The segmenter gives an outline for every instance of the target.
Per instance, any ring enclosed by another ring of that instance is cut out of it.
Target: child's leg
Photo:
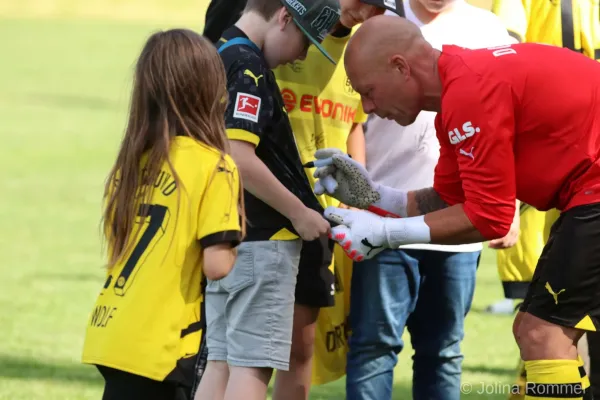
[[[314,355],[314,348],[318,315],[322,307],[332,307],[335,303],[336,279],[330,268],[333,258],[333,247],[334,243],[325,236],[310,242],[304,241],[302,249],[295,291],[295,303],[292,342],[289,371],[278,371],[276,375],[273,393],[273,400],[308,400],[311,386]],[[345,268],[344,264],[340,261],[334,268]],[[343,276],[343,271],[338,271],[340,277]]]
[[[299,239],[288,241],[260,241],[243,243],[240,247],[236,263],[231,273],[219,282],[221,287],[229,293],[226,309],[227,321],[227,362],[230,367],[230,375],[226,395],[227,399],[265,399],[267,387],[273,369],[288,370],[290,357],[296,279],[302,243]],[[209,359],[212,350],[209,345]]]
[[[195,400],[220,400],[224,399],[227,385],[230,374],[229,373],[229,367],[225,361],[208,361],[207,365],[198,389],[195,396]]]
[[[266,398],[268,385],[272,375],[273,369],[267,368],[231,367],[230,374],[230,378],[224,398],[226,400],[236,400],[240,399],[249,400],[263,400]]]

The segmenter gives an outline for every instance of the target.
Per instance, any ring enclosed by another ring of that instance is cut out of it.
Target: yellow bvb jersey
[[[182,376],[193,372],[184,369],[183,365],[193,365],[201,346],[202,332],[205,322],[202,314],[203,290],[202,254],[204,248],[220,243],[237,244],[241,238],[238,210],[239,178],[236,166],[229,156],[222,157],[219,152],[188,137],[177,137],[171,141],[170,158],[183,186],[179,188],[168,165],[164,164],[154,186],[150,204],[140,206],[136,224],[141,224],[141,230],[131,251],[117,264],[107,271],[107,277],[88,321],[82,358],[84,363],[106,366],[160,381],[170,376]]]
[[[522,42],[530,42],[541,43],[563,47],[578,51],[593,59],[600,59],[600,16],[598,0],[494,0],[492,11],[498,15],[505,23],[510,33]]]
[[[357,27],[352,32],[349,28],[344,35],[328,35],[322,45],[337,62],[336,66],[328,61],[314,46],[310,47],[305,60],[278,67],[274,72],[283,96],[301,158],[303,163],[313,160],[316,149],[335,147],[346,152],[348,136],[354,123],[363,123],[368,119],[362,109],[359,94],[352,89],[344,68],[343,55],[350,37]],[[338,379],[345,374],[348,330],[347,319],[349,312],[349,291],[352,262],[336,244],[331,267],[336,277],[335,306],[321,309],[317,323],[312,383],[318,385]],[[318,198],[323,207],[336,206],[340,203],[329,196],[323,195]],[[313,175],[314,169],[306,169],[307,174],[313,188],[315,181]]]

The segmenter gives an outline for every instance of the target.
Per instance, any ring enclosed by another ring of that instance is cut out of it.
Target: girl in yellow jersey
[[[221,59],[210,42],[192,31],[178,29],[155,33],[148,39],[137,62],[127,128],[115,163],[107,179],[103,221],[108,250],[107,276],[88,321],[82,362],[97,366],[106,381],[103,400],[176,400],[191,399],[203,342],[203,278],[219,279],[229,274],[235,259],[235,246],[241,241],[243,228],[240,223],[240,184],[236,166],[229,156],[223,116],[227,102],[226,79]]]

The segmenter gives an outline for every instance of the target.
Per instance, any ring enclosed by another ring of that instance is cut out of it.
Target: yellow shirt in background
[[[523,42],[541,43],[563,47],[578,51],[593,59],[600,59],[600,19],[599,4],[597,0],[494,0],[491,10],[504,21],[509,32]]]

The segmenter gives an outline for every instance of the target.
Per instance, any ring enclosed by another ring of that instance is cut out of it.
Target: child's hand
[[[313,241],[321,236],[329,234],[331,227],[329,222],[318,212],[307,207],[306,207],[301,211],[291,221],[296,231],[304,241]]]

